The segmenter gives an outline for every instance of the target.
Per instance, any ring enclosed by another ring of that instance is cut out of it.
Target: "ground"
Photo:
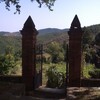
[[[76,88],[78,87],[74,87],[72,88],[68,88],[68,97],[67,95],[68,99],[69,100],[100,100],[100,87],[84,87]]]
[[[100,100],[100,87],[91,87],[93,88],[89,87],[79,87],[81,88],[75,87],[71,87],[69,88],[68,86],[67,91],[67,96],[63,98],[56,99],[52,98],[51,99],[46,97],[46,98],[42,96],[43,97],[39,97],[38,93],[36,97],[35,98],[32,92],[30,92],[30,96],[25,96],[25,88],[23,84],[19,84],[5,83],[0,83],[0,100]],[[55,93],[52,94],[55,95]],[[45,94],[46,96],[46,93]]]

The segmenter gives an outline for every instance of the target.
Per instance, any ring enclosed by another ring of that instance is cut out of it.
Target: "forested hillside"
[[[64,30],[53,28],[49,28],[45,29],[39,30],[39,35],[38,33],[37,39],[38,43],[42,43],[46,45],[51,42],[54,41],[62,43],[63,41],[67,41],[68,43],[68,29],[62,29]],[[18,32],[12,32],[14,33],[6,32],[0,32],[0,54],[4,53],[5,49],[5,48],[10,46],[14,48],[14,51],[18,51],[20,49],[21,51],[21,43],[22,45],[21,40],[21,34]],[[100,31],[100,24],[96,25],[92,25],[87,27],[85,27],[83,29],[85,28],[85,32],[86,31],[92,36],[93,34],[94,38]]]
[[[62,42],[66,40],[68,41],[68,38],[67,29],[64,29],[64,30],[52,28],[53,29],[50,28],[45,29],[39,30],[39,33],[37,37],[37,43],[41,43],[46,44],[50,43],[51,41]],[[4,53],[6,48],[10,46],[13,47],[13,48],[15,52],[19,50],[21,50],[21,44],[22,46],[21,40],[21,36],[19,32],[12,32],[14,33],[6,32],[0,32],[0,54]]]
[[[15,52],[21,49],[21,43],[22,45],[21,41],[21,37],[9,36],[0,36],[0,54],[4,53],[6,48],[9,47],[13,47],[13,48]]]
[[[90,32],[91,34],[96,35],[100,32],[100,24],[96,24],[98,25],[93,25],[86,27]]]

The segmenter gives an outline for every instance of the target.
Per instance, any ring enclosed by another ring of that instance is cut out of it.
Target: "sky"
[[[6,31],[13,32],[17,31],[22,30],[23,26],[29,15],[32,17],[34,23],[37,30],[47,28],[60,28],[58,29],[70,28],[71,23],[75,15],[77,14],[80,21],[82,27],[87,26],[93,25],[96,24],[100,24],[100,0],[56,0],[56,1],[53,8],[52,6],[53,11],[51,11],[44,5],[43,4],[42,8],[37,7],[39,6],[37,2],[34,1],[32,4],[30,1],[31,0],[20,0],[21,9],[21,13],[19,14],[14,14],[15,10],[15,7],[11,6],[10,11],[8,11],[5,9],[5,5],[4,3],[0,3],[0,31]]]

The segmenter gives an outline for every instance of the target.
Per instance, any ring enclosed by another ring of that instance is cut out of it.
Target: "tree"
[[[98,33],[95,38],[95,44],[99,46],[100,46],[100,33]]]
[[[19,50],[14,53],[15,61],[17,61],[21,59],[22,57],[22,52],[23,51]]]
[[[15,15],[18,11],[19,15],[20,13],[21,4],[20,6],[20,0],[0,0],[0,3],[3,2],[5,3],[5,6],[7,10],[10,10],[10,6],[12,5],[15,6],[16,10]],[[50,10],[52,11],[52,8],[50,7],[54,6],[54,2],[57,0],[30,0],[31,2],[36,1],[39,5],[40,9],[44,3],[49,9]]]
[[[14,54],[14,50],[13,47],[9,46],[8,45],[5,49],[5,54],[8,55],[12,54],[13,55]]]
[[[13,68],[16,66],[14,59],[14,57],[10,54],[6,55],[0,56],[0,75],[10,74],[10,72],[12,69]]]
[[[15,60],[13,54],[13,48],[8,46],[5,50],[5,54],[4,55],[0,55],[0,75],[10,74],[11,70],[16,66]]]
[[[49,44],[47,48],[48,48],[47,51],[52,57],[52,62],[55,63],[62,61],[64,61],[64,55],[62,46],[58,43],[56,42],[51,42],[53,43]]]
[[[88,28],[84,27],[83,30],[84,32],[82,41],[83,49],[84,50],[85,50],[90,46],[93,41],[94,38],[92,34],[91,33],[91,32]]]

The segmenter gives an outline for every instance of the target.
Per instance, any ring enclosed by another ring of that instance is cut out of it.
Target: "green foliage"
[[[15,57],[14,55],[13,48],[8,46],[5,50],[5,54],[0,56],[0,75],[4,75],[13,74],[17,73],[15,72],[18,71],[18,66],[16,66],[16,59],[14,59],[18,57],[17,56]]]
[[[65,78],[66,74],[64,72],[60,72],[58,71],[56,66],[52,66],[47,70],[46,74],[48,78],[47,85],[47,87],[54,88],[64,88],[65,86],[66,80],[66,76]]]
[[[52,65],[55,66],[56,66],[58,72],[61,72],[66,73],[66,63],[62,62],[55,64]]]
[[[83,50],[85,50],[91,45],[94,40],[94,37],[90,30],[88,28],[84,27],[83,30],[84,32],[82,40]]]
[[[15,61],[17,61],[21,60],[22,56],[22,54],[21,50],[19,50],[14,53]]]
[[[13,47],[9,46],[7,46],[5,50],[5,54],[7,55],[11,55],[12,54],[13,55],[14,54],[14,50]]]
[[[94,62],[94,58],[96,54],[96,52],[94,48],[87,48],[84,53],[85,57],[85,59],[86,63],[90,63],[93,64]]]
[[[83,68],[82,71],[84,79],[85,78],[90,78],[91,77],[89,73],[89,72],[94,70],[94,65],[90,64],[86,64]]]
[[[52,57],[52,61],[53,63],[57,63],[63,61],[64,61],[64,56],[63,49],[60,44],[56,42],[52,42],[52,43],[48,45],[48,47],[47,51]]]
[[[20,0],[0,0],[0,3],[3,2],[5,3],[5,6],[8,11],[10,10],[10,6],[12,5],[16,8],[16,12],[14,13],[15,15],[18,11],[19,15],[20,13],[21,4],[20,6]],[[57,0],[29,0],[33,2],[34,1],[36,1],[39,5],[40,9],[42,5],[45,4],[49,9],[50,10],[52,11],[51,7],[54,6],[54,2]]]
[[[66,31],[62,30],[63,31],[59,30],[62,32],[56,31],[54,32],[53,30],[53,32],[49,30],[47,30],[51,32],[50,33],[48,32],[43,34],[42,31],[37,37],[37,39],[39,43],[42,43],[47,45],[51,43],[53,41],[57,42],[58,43],[63,43],[63,41],[68,41],[68,37],[67,30]],[[44,30],[45,30],[45,29],[44,28]]]
[[[50,11],[52,11],[51,7],[54,6],[54,2],[57,0],[36,0],[37,4],[38,2],[40,9],[43,4],[44,4],[48,7]],[[30,0],[33,1],[35,0]]]
[[[95,44],[99,46],[100,46],[100,33],[98,33],[95,38]]]
[[[21,53],[22,55],[21,50],[21,37],[17,37],[7,36],[0,36],[0,54],[2,54],[2,56],[0,56],[0,74],[13,74],[20,73],[16,71],[19,71],[21,69],[20,66],[22,64],[17,64],[16,66],[16,61],[17,63],[20,59],[21,61]]]
[[[100,31],[100,24],[96,24],[98,25],[92,25],[88,27],[87,27],[89,31],[90,29],[91,34],[95,35],[94,36],[98,34]]]
[[[5,3],[5,6],[8,11],[10,10],[11,3],[14,7],[15,5],[16,11],[15,13],[18,13],[16,12],[20,13],[20,8],[21,6],[19,4],[19,0],[0,0],[0,3],[3,2]]]
[[[22,48],[20,47],[22,46],[21,41],[21,37],[9,36],[0,36],[0,54],[5,54],[5,49],[7,49],[7,47],[12,47],[13,49],[13,53],[20,51],[21,51]]]
[[[13,68],[16,66],[14,59],[14,57],[10,54],[6,54],[8,55],[0,56],[0,75],[10,74],[12,72],[10,72],[12,69]]]
[[[100,69],[96,69],[89,71],[89,76],[90,74],[91,78],[95,78],[96,80],[96,78],[100,79]]]

